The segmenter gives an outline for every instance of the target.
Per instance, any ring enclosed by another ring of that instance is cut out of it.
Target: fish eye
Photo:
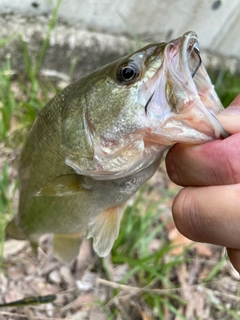
[[[118,80],[123,83],[130,83],[136,79],[140,74],[140,67],[136,62],[130,61],[128,62],[123,64],[119,67],[117,71],[117,75],[116,75]]]

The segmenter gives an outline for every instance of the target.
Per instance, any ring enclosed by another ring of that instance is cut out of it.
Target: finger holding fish
[[[192,240],[202,242],[210,243],[226,247],[240,249],[239,233],[240,223],[239,204],[240,184],[235,185],[214,186],[202,187],[187,187],[181,190],[177,196],[173,204],[173,215],[176,225],[180,232]]]
[[[231,136],[223,140],[216,140],[205,144],[197,145],[193,145],[175,144],[170,150],[167,155],[166,162],[168,174],[173,181],[178,184],[184,186],[202,186],[228,184],[240,182],[240,172],[239,167],[240,149],[236,147],[240,144],[240,94],[230,105],[227,109],[223,111],[216,116],[227,132],[231,133]]]
[[[240,172],[239,167],[240,149],[235,147],[240,144],[240,133],[237,133],[223,140],[217,140],[201,145],[194,145],[194,146],[178,144],[172,147],[167,156],[166,161],[168,174],[172,181],[182,186],[206,186],[228,184],[232,184],[240,182]]]
[[[218,114],[217,113],[216,117],[221,124],[225,129],[225,130],[231,134],[239,133],[240,131],[240,93],[231,103],[227,108]]]
[[[239,236],[240,220],[239,200],[240,196],[240,168],[239,164],[240,152],[240,95],[230,104],[227,109],[217,115],[217,118],[227,131],[233,135],[223,140],[219,140],[196,146],[186,146],[179,144],[173,147],[170,151],[167,157],[166,162],[170,178],[177,183],[187,187],[182,189],[175,199],[173,205],[173,215],[177,228],[187,237],[195,241],[206,242],[226,247],[228,252],[229,257],[235,268],[240,272],[240,240]]]
[[[193,241],[209,243],[221,246],[226,247],[233,265],[238,272],[240,272],[240,242],[239,238],[240,220],[239,202],[240,190],[240,184],[234,185],[213,186],[203,187],[187,187],[181,190],[174,200],[172,208],[173,216],[176,227],[182,234]]]

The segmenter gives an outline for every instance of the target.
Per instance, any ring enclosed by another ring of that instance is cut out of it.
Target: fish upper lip
[[[180,50],[180,64],[182,64],[182,69],[184,72],[187,79],[189,80],[189,78],[193,78],[196,73],[198,70],[202,62],[200,55],[199,44],[197,35],[195,32],[189,31],[183,35],[181,39]],[[191,71],[191,64],[190,66],[191,59],[193,59],[192,63],[196,63],[196,64]]]

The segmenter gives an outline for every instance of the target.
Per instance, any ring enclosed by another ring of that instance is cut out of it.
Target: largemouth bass
[[[167,43],[151,44],[129,55],[103,67],[67,87],[55,97],[42,109],[33,125],[21,155],[19,175],[20,201],[17,216],[8,224],[7,231],[15,239],[28,239],[36,250],[40,236],[46,233],[53,233],[53,253],[62,262],[69,263],[77,256],[82,236],[88,230],[88,238],[93,237],[93,248],[99,256],[105,256],[109,253],[118,234],[125,203],[157,170],[164,150],[176,142],[197,144],[228,136],[214,115],[224,109],[217,96],[201,60],[197,35],[193,32],[188,32],[181,37]]]

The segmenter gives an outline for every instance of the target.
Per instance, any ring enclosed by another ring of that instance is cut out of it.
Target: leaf
[[[189,239],[184,236],[178,231],[176,227],[173,228],[173,229],[169,231],[168,235],[169,241],[170,239],[174,247],[169,253],[172,255],[180,255],[186,248],[187,247],[191,245],[191,248],[194,248],[198,254],[207,257],[209,257],[213,255],[211,248],[208,244],[202,243],[193,242],[193,241]]]
[[[139,310],[140,315],[141,313],[142,320],[153,320],[153,318],[151,317],[145,312],[141,310]]]

